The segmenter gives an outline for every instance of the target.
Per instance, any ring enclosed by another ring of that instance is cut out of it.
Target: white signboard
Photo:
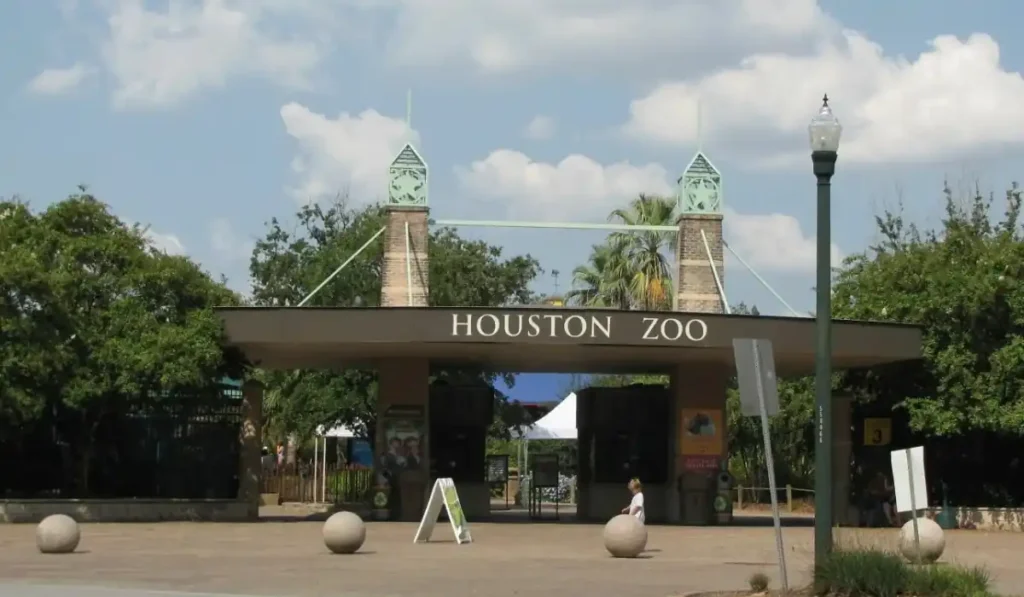
[[[922,446],[901,450],[891,451],[892,476],[896,502],[896,508],[898,512],[914,512],[928,508],[927,489],[924,464],[924,451]]]
[[[468,543],[472,542],[469,526],[462,509],[461,504],[453,480],[449,478],[439,478],[435,482],[430,494],[424,513],[414,538],[414,543],[420,543],[429,541],[443,506],[458,544]]]

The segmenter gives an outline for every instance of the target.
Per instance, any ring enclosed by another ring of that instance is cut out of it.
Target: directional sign
[[[767,416],[773,416],[779,412],[779,403],[772,345],[768,339],[734,339],[733,343],[741,405],[741,411],[744,416],[761,416],[761,410],[758,379],[760,377],[760,389],[763,393],[764,405]]]

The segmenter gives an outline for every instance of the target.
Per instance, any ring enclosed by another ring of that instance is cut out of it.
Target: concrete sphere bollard
[[[359,550],[366,538],[366,528],[361,518],[352,512],[342,511],[331,515],[323,525],[323,537],[326,547],[332,552],[338,554],[352,554]]]
[[[79,544],[81,536],[78,524],[73,518],[62,514],[56,514],[45,517],[38,525],[36,531],[36,543],[40,552],[46,554],[64,554],[74,552]]]
[[[606,525],[603,532],[604,546],[613,557],[622,558],[635,558],[643,552],[646,546],[648,535],[645,525],[634,516],[626,514],[621,514],[612,518]]]
[[[910,562],[933,563],[941,557],[945,547],[945,539],[943,530],[933,519],[922,517],[917,519],[918,531],[920,543],[920,558],[915,546],[913,519],[904,524],[900,531],[899,540],[899,548],[902,555]]]

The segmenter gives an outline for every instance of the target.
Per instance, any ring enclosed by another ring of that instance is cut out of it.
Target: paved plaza
[[[777,577],[775,544],[770,526],[707,528],[650,526],[649,553],[637,560],[612,560],[602,548],[601,525],[492,523],[471,525],[475,543],[460,546],[453,543],[449,529],[440,523],[435,531],[436,543],[413,545],[416,525],[408,523],[368,523],[368,539],[360,555],[331,556],[322,545],[320,521],[240,523],[82,524],[81,553],[65,556],[43,556],[34,549],[34,525],[0,525],[0,597],[15,597],[143,597],[143,590],[246,595],[360,597],[429,597],[558,595],[564,597],[664,597],[695,591],[743,589],[750,574],[760,570]],[[1010,595],[1024,587],[1024,568],[1019,564],[1024,548],[1024,533],[949,532],[946,560],[988,567],[999,590]],[[812,528],[791,526],[784,531],[791,582],[806,583],[811,559]],[[863,545],[883,543],[894,538],[896,530],[842,531],[840,542]],[[88,586],[128,589],[124,592],[81,589]]]

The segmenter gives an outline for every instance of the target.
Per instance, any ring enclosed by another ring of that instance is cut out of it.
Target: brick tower
[[[724,260],[722,234],[722,176],[702,152],[698,151],[678,181],[677,195],[678,209],[680,214],[677,253],[678,272],[677,309],[684,312],[722,313],[724,310],[715,278],[715,269],[720,282],[724,285]]]
[[[428,224],[428,170],[425,162],[412,144],[406,144],[389,167],[387,214],[382,281],[381,305],[385,307],[416,306],[427,306],[429,294],[428,267],[429,263],[428,248],[429,229]]]
[[[721,313],[725,311],[718,285],[724,283],[722,224],[722,176],[702,151],[698,151],[678,181],[678,211],[680,216],[677,251],[678,272],[677,307],[679,311],[695,313]],[[717,434],[721,441],[716,454],[718,462],[717,470],[726,470],[728,459],[725,424],[727,368],[723,370],[683,363],[670,373],[670,387],[675,399],[675,457],[672,474],[677,482],[668,487],[669,521],[697,525],[714,524],[717,515],[714,506],[716,494],[716,473],[696,464],[697,460],[683,448],[683,413],[695,409],[714,414],[720,422]]]

